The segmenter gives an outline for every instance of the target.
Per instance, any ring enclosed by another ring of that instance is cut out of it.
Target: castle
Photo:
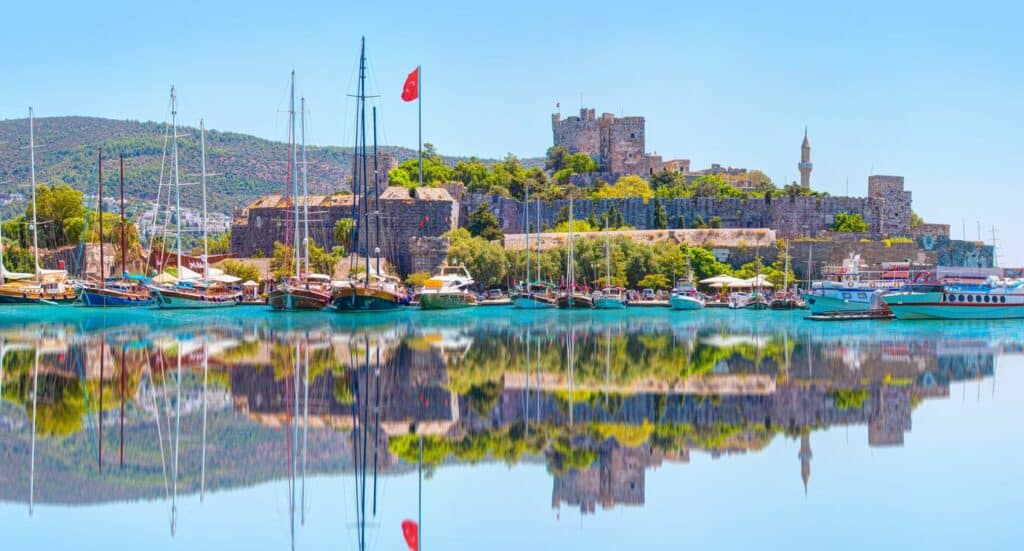
[[[905,189],[902,176],[870,175],[867,197],[800,196],[723,198],[699,197],[646,201],[641,198],[575,200],[574,211],[579,219],[617,209],[626,225],[641,230],[706,227],[711,220],[716,228],[773,230],[778,237],[790,240],[819,237],[843,241],[828,231],[840,213],[859,214],[869,226],[868,233],[854,235],[854,244],[837,245],[835,254],[846,254],[841,248],[870,248],[866,242],[895,237],[912,237],[915,249],[941,265],[989,267],[993,266],[993,248],[979,243],[950,240],[950,226],[936,223],[911,227],[911,193]],[[357,227],[349,242],[359,254],[373,253],[377,248],[403,274],[434,270],[446,259],[447,247],[446,231],[466,225],[468,215],[484,204],[496,216],[505,234],[523,234],[529,229],[524,225],[525,203],[502,195],[469,192],[456,181],[439,188],[419,188],[412,192],[382,182],[379,202],[381,215],[380,244],[373,214],[363,234]],[[720,175],[736,188],[751,189],[758,184],[744,179],[749,171],[715,164],[709,169],[691,173],[689,159],[667,160],[645,153],[645,119],[637,116],[616,117],[608,112],[597,118],[593,109],[581,109],[580,115],[562,119],[559,113],[552,114],[553,142],[575,153],[586,153],[598,161],[599,173],[572,176],[577,186],[590,185],[597,179],[611,181],[623,175],[639,175],[647,178],[660,171],[676,171],[690,178],[711,174]],[[275,241],[290,243],[293,224],[291,198],[278,195],[261,198],[235,214],[232,226],[231,252],[240,256],[271,255]],[[339,220],[358,216],[357,198],[340,192],[334,195],[310,197],[310,235],[317,245],[329,249],[336,245],[333,229]],[[568,200],[550,200],[530,212],[542,229],[555,225],[555,218],[568,204]],[[798,166],[801,186],[809,189],[812,169],[810,141],[805,127]],[[656,227],[657,210],[663,209],[669,228]],[[393,161],[384,163],[385,169],[395,165]]]
[[[581,108],[579,116],[571,116],[563,120],[560,113],[552,114],[552,127],[554,138],[554,145],[566,147],[570,153],[585,153],[597,161],[600,172],[609,174],[613,179],[624,175],[650,175],[665,169],[665,163],[660,156],[646,154],[645,144],[645,118],[640,116],[615,117],[612,113],[603,113],[600,118],[596,118],[594,109]],[[685,162],[687,170],[690,161],[676,161]]]

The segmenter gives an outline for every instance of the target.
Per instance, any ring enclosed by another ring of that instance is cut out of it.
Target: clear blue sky
[[[0,88],[0,118],[21,117],[30,103],[40,116],[74,114],[152,120],[164,119],[169,84],[179,86],[183,120],[194,125],[202,115],[211,128],[242,131],[270,138],[283,138],[288,71],[296,68],[300,90],[310,101],[310,142],[346,145],[351,139],[352,102],[359,35],[367,35],[374,87],[381,94],[382,134],[386,144],[416,146],[416,110],[398,99],[405,74],[419,63],[424,67],[424,138],[448,154],[540,156],[551,143],[550,115],[558,101],[565,115],[576,111],[582,101],[598,110],[647,116],[647,148],[669,158],[690,158],[697,169],[714,162],[764,170],[777,182],[794,180],[803,126],[808,124],[813,148],[813,187],[840,194],[864,195],[869,173],[905,175],[917,211],[930,221],[951,223],[958,238],[965,220],[968,236],[975,239],[979,220],[987,241],[992,225],[998,227],[1002,264],[1024,264],[1024,236],[1019,223],[1019,156],[1024,147],[1024,43],[1018,29],[1023,9],[1010,3],[859,2],[855,3],[644,3],[554,2],[482,3],[453,7],[436,3],[309,1],[301,13],[286,2],[215,2],[163,9],[118,1],[97,2],[14,3],[4,9],[4,86]]]

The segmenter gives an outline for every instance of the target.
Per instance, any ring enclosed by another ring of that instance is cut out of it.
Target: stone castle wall
[[[900,189],[878,188],[868,197],[777,197],[773,199],[709,198],[685,198],[659,201],[667,213],[669,228],[689,228],[702,219],[706,222],[718,216],[725,228],[768,228],[776,230],[782,238],[814,236],[828,230],[838,213],[860,213],[869,225],[872,236],[910,236],[910,194]],[[591,215],[598,216],[614,207],[622,214],[626,224],[638,229],[654,229],[655,200],[644,201],[638,198],[597,200],[582,199],[574,201],[574,217],[584,219]],[[504,233],[524,233],[527,229],[523,219],[525,207],[521,201],[504,197],[480,194],[464,194],[462,212],[466,215],[485,202],[501,223]],[[567,199],[540,203],[540,228],[552,226],[560,211],[570,203]],[[530,202],[530,225],[536,232],[538,215],[536,202]]]
[[[415,197],[410,196],[406,189],[391,187],[382,193],[380,199],[381,222],[379,246],[383,257],[396,266],[401,273],[409,273],[413,261],[408,244],[411,239],[419,237],[437,237],[456,227],[459,217],[459,205],[442,189],[425,189]],[[258,201],[237,214],[231,230],[231,252],[243,257],[272,255],[274,242],[293,243],[294,219],[290,208],[270,198]],[[334,238],[334,227],[338,220],[353,217],[352,196],[335,196],[316,203],[311,197],[309,228],[311,241],[328,250],[343,243],[337,243]],[[370,223],[366,228],[368,235],[360,234],[358,227],[349,238],[354,250],[360,254],[373,253],[378,246],[373,201],[370,205]],[[357,216],[363,217],[361,208],[356,205]],[[369,242],[369,248],[364,241],[365,235]]]
[[[595,109],[580,109],[580,116],[572,116],[562,119],[559,113],[552,114],[553,144],[566,147],[572,153],[585,153],[596,160],[601,171],[610,173],[617,176],[629,174],[648,175],[662,168],[664,163],[660,157],[647,155],[645,147],[645,118],[637,116],[616,117],[610,113],[603,113],[599,118],[595,117]]]

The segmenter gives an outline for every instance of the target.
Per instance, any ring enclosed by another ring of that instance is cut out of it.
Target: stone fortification
[[[775,230],[782,238],[814,236],[827,231],[838,213],[860,213],[868,224],[871,237],[910,236],[910,192],[904,191],[902,176],[871,176],[869,180],[869,197],[812,197],[808,196],[764,198],[684,198],[659,201],[665,210],[670,228],[688,228],[698,224],[701,219],[706,223],[717,217],[723,228],[767,228]],[[583,220],[592,214],[598,217],[613,207],[622,214],[626,224],[636,229],[654,229],[656,201],[637,198],[596,200],[582,199],[574,201],[574,216]],[[466,193],[463,197],[462,214],[468,214],[485,202],[498,219],[505,233],[524,233],[528,229],[523,220],[525,207],[521,201],[500,196]],[[540,203],[540,229],[553,226],[558,213],[570,203],[567,199]],[[530,204],[530,226],[536,232],[538,215],[536,202]]]
[[[585,153],[597,161],[600,171],[615,176],[631,174],[642,175],[650,175],[663,169],[665,164],[659,156],[646,154],[645,145],[645,118],[638,116],[615,117],[612,113],[603,113],[599,118],[595,116],[595,109],[582,108],[579,116],[569,116],[563,120],[559,112],[552,115],[552,128],[555,145],[565,146],[571,153]]]
[[[411,270],[408,242],[415,237],[439,236],[456,227],[459,216],[459,206],[443,188],[420,188],[413,196],[405,188],[391,187],[380,193],[379,204],[381,215],[379,247],[382,255],[404,273]],[[294,243],[294,217],[293,204],[290,198],[274,195],[259,199],[235,214],[231,237],[231,252],[243,257],[272,255],[274,242]],[[350,194],[336,194],[325,196],[310,196],[309,201],[309,231],[311,239],[318,245],[327,249],[344,244],[335,241],[334,228],[339,219],[356,217],[365,221],[363,206]],[[368,204],[369,224],[362,223],[351,235],[350,242],[359,254],[373,253],[378,246],[378,231],[374,214],[378,203],[372,199]],[[304,215],[304,205],[300,203],[300,217]],[[364,236],[369,242],[368,248],[364,241]]]

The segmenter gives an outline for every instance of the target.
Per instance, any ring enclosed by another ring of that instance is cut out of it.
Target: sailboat
[[[182,259],[180,183],[176,115],[176,91],[173,86],[171,92],[172,136],[172,166],[175,191],[176,214],[177,276],[176,281],[165,283],[151,282],[148,286],[158,306],[163,309],[199,309],[235,306],[241,301],[242,292],[227,288],[222,282],[209,279],[208,248],[206,217],[206,168],[205,127],[204,122],[200,120],[201,152],[201,178],[203,209],[202,225],[203,257],[203,274],[196,274],[180,264]]]
[[[78,285],[78,298],[85,307],[114,307],[149,306],[154,303],[147,288],[127,279],[126,260],[126,247],[124,201],[124,157],[120,156],[120,200],[121,236],[121,278],[110,282],[106,278],[103,245],[103,204],[102,171],[102,149],[98,155],[98,227],[100,258],[100,280],[98,284],[86,283]]]
[[[570,195],[569,206],[569,217],[568,222],[569,226],[568,249],[566,268],[566,290],[558,297],[558,307],[568,309],[582,308],[587,309],[593,308],[593,302],[591,297],[586,293],[577,291],[576,285],[575,272],[573,214],[573,199]]]
[[[526,232],[525,236],[526,274],[525,281],[521,282],[511,298],[514,307],[521,309],[544,309],[557,307],[557,299],[550,284],[542,282],[538,276],[535,281],[531,279],[530,227],[529,212],[529,186],[525,186],[524,205],[525,203],[524,222]],[[538,228],[540,219],[540,203],[538,199],[537,207]],[[537,243],[538,261],[541,249],[539,237]]]
[[[621,309],[627,307],[627,302],[622,288],[612,286],[611,281],[611,273],[610,246],[608,234],[608,222],[606,218],[604,231],[605,243],[606,269],[606,285],[600,292],[595,294],[593,299],[595,307],[599,309]]]
[[[26,274],[7,272],[2,263],[2,256],[0,256],[0,303],[33,304],[50,304],[71,303],[77,298],[74,290],[68,282],[68,273],[64,270],[45,270],[40,267],[39,260],[38,230],[36,200],[36,189],[34,143],[34,118],[33,109],[29,107],[30,165],[32,203],[32,219],[34,274]]]
[[[291,75],[289,119],[289,162],[288,179],[293,185],[294,231],[295,275],[280,283],[268,296],[268,303],[273,310],[285,311],[306,310],[321,310],[330,302],[332,290],[330,276],[310,273],[309,250],[309,202],[306,163],[305,128],[305,97],[301,101],[302,153],[302,172],[304,215],[304,230],[301,249],[299,245],[299,199],[298,178],[296,178],[295,107],[294,70]],[[304,254],[304,272],[300,254]]]
[[[381,263],[381,218],[379,204],[379,192],[376,118],[376,107],[373,108],[373,194],[376,231],[376,244],[374,251],[376,262],[375,270],[371,271],[370,260],[370,199],[366,127],[366,70],[365,39],[363,37],[360,50],[359,79],[357,97],[357,114],[359,121],[354,152],[353,192],[357,194],[362,191],[362,199],[353,203],[355,208],[362,207],[362,223],[359,229],[364,250],[365,268],[362,277],[333,292],[330,308],[338,312],[358,312],[395,310],[407,303],[407,298],[397,279],[382,272]]]
[[[787,246],[785,252],[784,281],[782,290],[775,293],[769,304],[769,308],[773,310],[790,310],[802,307],[802,300],[789,290],[788,279],[790,268],[790,257]]]

